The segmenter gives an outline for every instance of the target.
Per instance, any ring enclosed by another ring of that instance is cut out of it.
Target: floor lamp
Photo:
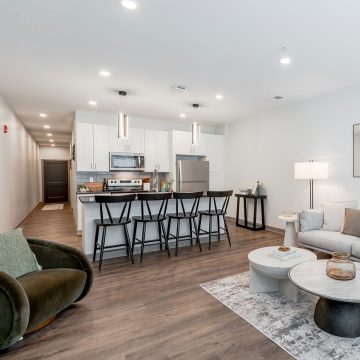
[[[314,162],[313,160],[309,160],[311,161],[295,163],[294,169],[295,176],[294,174],[295,179],[304,179],[309,180],[310,184],[310,209],[314,209],[314,180],[321,179],[328,179],[328,163],[324,162]]]

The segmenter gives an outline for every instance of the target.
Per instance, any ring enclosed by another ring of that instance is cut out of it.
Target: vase
[[[337,280],[350,280],[356,277],[356,268],[354,263],[349,259],[350,255],[347,253],[338,252],[334,252],[331,259],[327,261],[326,272],[327,276]]]

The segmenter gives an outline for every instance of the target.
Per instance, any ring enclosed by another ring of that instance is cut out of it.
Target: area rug
[[[269,293],[251,294],[249,290],[249,272],[239,274],[199,285],[206,291],[238,315],[244,319],[296,359],[303,360],[351,360],[360,359],[360,338],[347,339],[334,336],[327,333],[318,328],[313,319],[314,309],[318,298],[308,293],[301,291],[298,304],[294,303],[286,297],[276,293]]]
[[[54,210],[63,210],[64,206],[64,204],[52,204],[50,205],[46,205],[41,209],[45,211]]]

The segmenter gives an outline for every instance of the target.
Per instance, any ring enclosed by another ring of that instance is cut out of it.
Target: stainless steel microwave
[[[110,153],[110,171],[145,171],[145,158],[143,154],[127,153]]]

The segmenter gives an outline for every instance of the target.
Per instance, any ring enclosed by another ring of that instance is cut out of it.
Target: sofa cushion
[[[311,209],[307,210],[304,210],[300,212],[300,231],[303,232],[314,230],[319,230],[322,228],[323,224],[323,211],[319,210]]]
[[[26,239],[23,234],[21,228],[20,228],[1,234],[0,235],[0,271],[4,272],[13,277],[16,278],[32,272],[37,271],[40,269],[35,256],[31,250]]]
[[[360,238],[360,210],[346,208],[345,210],[344,225],[343,223],[342,233],[349,235],[355,236]]]
[[[303,232],[305,233],[299,232],[299,242],[313,247],[326,250],[332,252],[338,251],[339,252],[345,252],[351,254],[352,252],[352,246],[359,242],[359,238],[353,236],[342,234],[337,232],[320,230],[313,230],[315,231]]]
[[[324,215],[324,219],[323,230],[330,231],[340,232],[344,220],[345,208],[357,209],[357,200],[354,201],[342,202],[324,203],[322,204]]]
[[[353,244],[352,249],[352,255],[360,259],[360,238],[358,238],[358,241]]]
[[[30,309],[30,317],[27,331],[30,331],[38,325],[63,310],[75,301],[81,294],[84,288],[87,274],[83,270],[68,269],[50,269],[28,274],[17,279],[25,291],[29,301]]]

